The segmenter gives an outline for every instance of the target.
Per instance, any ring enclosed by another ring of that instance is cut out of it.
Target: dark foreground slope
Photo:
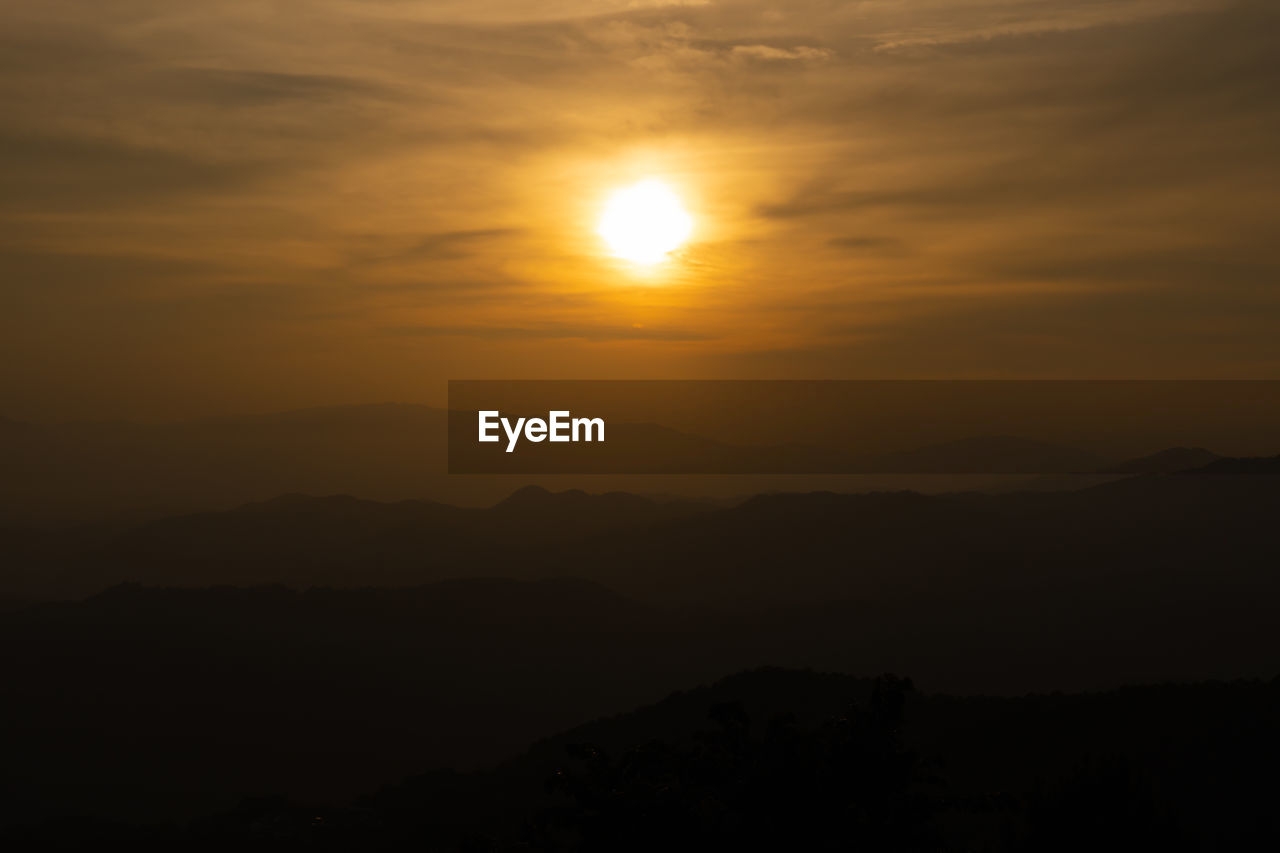
[[[283,793],[313,801],[342,801],[425,767],[471,769],[508,757],[534,738],[730,672],[766,665],[861,673],[908,672],[931,691],[961,694],[1105,690],[1128,684],[1272,677],[1277,670],[1280,543],[1280,480],[1257,465],[1258,473],[1149,475],[1064,495],[770,494],[725,510],[657,502],[629,496],[524,491],[488,510],[299,497],[158,522],[100,539],[68,569],[91,588],[138,579],[79,600],[12,608],[0,614],[0,724],[5,816],[8,820],[65,812],[153,820],[227,810],[241,795]],[[247,585],[283,579],[299,588]],[[209,588],[221,578],[246,585]]]
[[[706,661],[682,656],[678,633],[665,630],[662,617],[582,581],[516,582],[496,579],[446,582],[419,589],[296,592],[282,588],[183,590],[118,587],[81,603],[44,605],[7,614],[0,622],[0,717],[8,795],[3,804],[20,814],[50,802],[138,817],[189,814],[226,805],[242,792],[302,792],[315,797],[349,797],[388,777],[439,764],[468,766],[501,759],[541,733],[633,703],[653,690],[706,677]]]
[[[674,687],[704,682],[720,673],[765,664],[870,672],[892,670],[915,673],[930,688],[964,692],[1075,689],[1211,677],[1270,676],[1280,643],[1268,598],[1231,614],[1197,608],[1192,600],[1142,607],[1079,596],[1059,609],[1021,610],[1024,598],[951,609],[905,601],[830,603],[755,610],[662,607],[636,602],[584,581],[518,581],[496,579],[447,582],[399,590],[167,589],[121,586],[82,602],[21,609],[0,617],[0,746],[5,754],[3,805],[8,819],[66,811],[148,820],[228,809],[242,794],[289,794],[311,800],[344,800],[423,767],[450,766],[469,769],[500,760],[541,734],[635,705]]]
[[[245,799],[236,808],[184,824],[124,824],[98,820],[47,820],[9,827],[11,840],[98,843],[112,837],[135,845],[197,849],[676,850],[940,850],[1037,851],[1158,849],[1167,851],[1273,849],[1280,837],[1274,802],[1280,790],[1275,771],[1280,755],[1280,680],[1157,686],[1090,694],[966,699],[916,693],[909,681],[888,677],[871,680],[787,670],[756,670],[670,697],[656,704],[569,730],[488,771],[461,773],[445,770],[418,775],[347,804],[311,804],[282,797]]]
[[[1280,476],[1199,474],[1144,475],[1070,493],[920,495],[912,493],[763,495],[726,509],[640,498],[525,489],[490,509],[464,509],[422,501],[387,504],[350,498],[291,496],[222,513],[206,513],[152,522],[99,543],[51,578],[83,595],[123,581],[166,587],[205,587],[217,584],[403,588],[452,579],[510,578],[530,582],[575,577],[614,591],[643,610],[643,627],[627,639],[639,648],[653,642],[652,660],[678,646],[682,657],[708,653],[713,672],[766,663],[861,671],[909,671],[936,689],[958,692],[1093,689],[1165,679],[1257,677],[1271,672],[1280,632],[1271,603],[1280,599],[1280,537],[1274,536],[1274,519],[1280,516]],[[364,641],[317,615],[300,634],[329,632],[333,643]],[[576,624],[574,613],[564,629],[591,645],[597,626]],[[413,637],[422,621],[407,610],[400,617]],[[483,611],[485,587],[476,587],[474,605],[462,613]],[[238,603],[227,611],[223,630],[235,632]],[[491,642],[521,642],[515,627]],[[137,625],[152,624],[144,603]],[[196,606],[196,596],[171,606]]]

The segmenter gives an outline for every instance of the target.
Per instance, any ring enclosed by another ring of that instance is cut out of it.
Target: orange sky
[[[1280,16],[1275,3],[1204,0],[868,0],[864,2],[412,2],[408,0],[0,0],[0,98],[0,414],[21,418],[165,418],[383,400],[442,403],[446,378],[701,378],[1074,377],[1279,378]],[[610,190],[652,175],[677,188],[698,222],[691,243],[647,276],[608,256],[594,227]]]

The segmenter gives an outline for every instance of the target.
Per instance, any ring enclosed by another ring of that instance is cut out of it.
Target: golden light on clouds
[[[663,182],[655,179],[647,179],[615,192],[607,202],[597,230],[615,256],[642,265],[652,265],[663,261],[687,240],[693,230],[693,220],[677,194]]]
[[[1271,0],[1116,0],[1103,4],[954,0],[827,2],[556,0],[321,2],[302,19],[290,3],[66,0],[9,4],[0,152],[0,417],[23,419],[173,417],[387,399],[432,401],[448,377],[717,378],[1279,376],[1280,264],[1273,249],[1280,173],[1280,5]]]

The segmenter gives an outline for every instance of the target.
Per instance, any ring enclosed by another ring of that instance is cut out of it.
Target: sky
[[[21,419],[170,419],[388,400],[442,404],[448,378],[1280,378],[1280,5],[1264,0],[902,0],[759,2],[300,0],[0,0],[0,415]],[[611,256],[594,228],[612,191],[648,177],[666,182],[694,216],[692,238],[660,265],[644,270]]]

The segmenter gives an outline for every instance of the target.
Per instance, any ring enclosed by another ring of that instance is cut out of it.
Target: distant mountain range
[[[503,477],[449,477],[446,473],[447,412],[423,406],[389,404],[313,409],[249,417],[213,419],[172,424],[78,423],[44,426],[0,419],[0,519],[134,519],[233,506],[286,493],[347,494],[385,501],[429,498],[464,505],[487,504],[533,479],[550,482],[556,478],[521,474],[519,464]],[[586,472],[679,473],[711,472],[971,475],[1109,472],[1130,474],[1172,471],[1206,464],[1215,458],[1209,451],[1176,449],[1122,462],[1080,448],[1010,436],[971,437],[885,453],[865,453],[801,444],[766,446],[735,445],[650,424],[617,424],[610,427],[615,442],[578,469]],[[511,455],[527,461],[530,470],[543,470],[534,456]]]
[[[502,780],[441,771],[387,793],[387,809],[424,795],[431,809],[500,807],[508,790],[544,790],[542,773],[568,743],[590,738],[612,751],[657,738],[686,739],[710,700],[743,699],[754,714],[787,710],[812,721],[823,695],[865,695],[866,682],[778,675],[722,684],[623,718],[577,726],[729,672],[765,664],[840,672],[909,674],[928,690],[959,693],[1097,690],[1178,680],[1272,677],[1276,671],[1280,488],[1274,460],[1216,460],[1211,466],[1252,472],[1142,474],[1075,491],[998,494],[762,494],[731,507],[529,487],[484,510],[423,501],[386,502],[292,494],[239,507],[94,530],[92,536],[0,530],[0,584],[60,600],[0,608],[0,748],[4,753],[0,823],[87,808],[142,821],[232,809],[243,792],[283,792],[332,803],[435,766],[473,769],[499,761],[547,732],[565,731],[508,767]],[[1054,768],[1099,745],[1090,699],[1059,698],[941,701],[937,727],[922,727],[980,776],[991,764],[978,742],[951,733],[982,730],[1015,767],[1028,742]],[[1153,689],[1108,711],[1122,745],[1131,734],[1193,739],[1238,684],[1201,693],[1201,710],[1187,710],[1187,694]],[[1236,742],[1234,760],[1272,772],[1271,762],[1224,721],[1222,743]],[[1248,713],[1274,718],[1274,694],[1251,695]],[[1223,751],[1215,746],[1186,766],[1191,780]],[[1043,713],[1044,728],[1017,723]]]
[[[532,578],[579,576],[644,599],[671,602],[802,601],[882,595],[922,582],[945,586],[1034,562],[1037,582],[1088,573],[1216,560],[1223,550],[1264,554],[1276,551],[1265,536],[1267,512],[1280,511],[1280,490],[1274,477],[1207,476],[1215,471],[1275,473],[1275,460],[1217,460],[1196,473],[1134,475],[1075,491],[924,495],[910,492],[857,494],[812,493],[761,495],[729,507],[694,501],[525,487],[489,508],[470,508],[429,501],[376,502],[343,495],[320,497],[291,494],[229,510],[185,514],[137,524],[58,531],[0,528],[0,546],[9,568],[0,577],[0,598],[82,595],[122,581],[169,585],[251,584],[408,586],[449,578],[496,576]]]
[[[1217,475],[1228,476],[1251,475],[1273,476],[1280,475],[1280,455],[1269,457],[1230,458],[1220,458],[1203,466],[1189,469],[1179,472],[1190,475],[1205,475],[1210,476]]]
[[[1203,467],[1223,457],[1204,448],[1192,448],[1178,447],[1164,450],[1151,455],[1126,461],[1101,469],[1101,473],[1132,474],[1171,473]]]
[[[1009,436],[991,436],[960,439],[911,450],[879,455],[861,461],[858,466],[869,472],[902,473],[1006,474],[1081,473],[1098,471],[1104,464],[1104,459],[1096,454],[1063,446]]]

